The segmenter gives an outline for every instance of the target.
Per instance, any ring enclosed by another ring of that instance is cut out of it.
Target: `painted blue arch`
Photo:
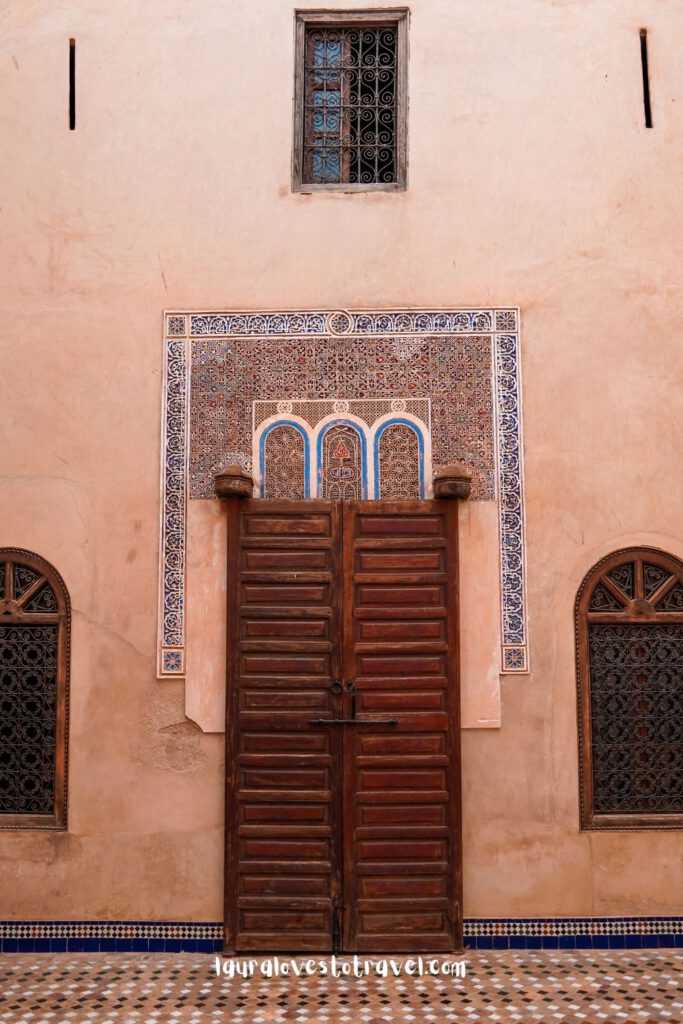
[[[398,424],[408,426],[418,437],[419,485],[419,499],[424,499],[425,494],[424,471],[424,438],[423,431],[414,423],[399,416],[386,421],[379,429],[375,435],[373,456],[374,460],[375,492],[375,498],[380,499],[380,480],[379,447],[380,438],[384,431],[390,426]]]
[[[285,426],[289,426],[295,429],[303,437],[304,451],[304,498],[310,498],[310,447],[308,435],[305,430],[300,424],[288,419],[280,419],[270,424],[262,433],[259,444],[260,492],[261,499],[265,496],[265,444],[267,436],[275,429]]]
[[[340,418],[329,422],[321,431],[318,437],[317,446],[318,478],[317,482],[318,486],[317,491],[319,496],[321,496],[322,488],[322,454],[324,438],[327,433],[334,427],[341,425],[345,425],[351,428],[359,437],[361,444],[361,486],[363,499],[367,499],[368,495],[367,478],[367,446],[365,434],[357,424],[347,419]]]

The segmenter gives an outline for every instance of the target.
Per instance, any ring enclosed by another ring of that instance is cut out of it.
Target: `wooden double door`
[[[232,498],[229,502],[227,759],[225,903],[226,951],[449,951],[462,947],[459,707],[457,667],[457,501],[370,502],[270,501]]]

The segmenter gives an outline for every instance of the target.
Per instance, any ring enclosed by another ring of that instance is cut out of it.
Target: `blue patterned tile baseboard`
[[[683,947],[683,917],[620,917],[616,918],[466,919],[464,923],[465,945],[472,949],[596,949]]]
[[[212,953],[222,949],[223,924],[214,922],[157,922],[73,920],[69,921],[0,921],[0,953],[24,952],[193,952]]]
[[[216,953],[222,949],[223,925],[215,922],[50,921],[0,921],[0,953],[111,952],[183,952]],[[464,927],[466,949],[556,949],[683,948],[683,917],[622,917],[616,918],[465,919]]]

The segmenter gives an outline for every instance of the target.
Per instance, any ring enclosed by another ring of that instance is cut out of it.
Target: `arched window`
[[[273,499],[300,499],[308,496],[308,438],[305,432],[298,424],[285,422],[271,426],[263,435],[261,441],[260,463],[261,467],[261,496]]]
[[[0,827],[66,828],[66,773],[70,607],[68,594],[60,576],[46,561],[31,552],[10,548],[0,548]]]
[[[365,436],[356,425],[346,421],[340,420],[331,422],[319,436],[319,465],[318,469],[319,479],[318,492],[320,497],[332,500],[348,500],[363,499],[367,497],[367,461]]]
[[[423,438],[414,425],[396,418],[387,422],[378,430],[375,440],[375,486],[377,498],[393,500],[418,499],[424,498],[424,471]]]
[[[683,827],[683,562],[655,548],[630,548],[613,553],[596,565],[586,577],[577,596],[576,611],[582,828],[662,828]]]

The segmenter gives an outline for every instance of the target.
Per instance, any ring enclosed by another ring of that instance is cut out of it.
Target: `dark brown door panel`
[[[462,943],[460,819],[459,698],[457,671],[457,504],[449,502],[277,502],[234,499],[229,512],[227,753],[226,766],[226,949],[264,951],[431,951],[459,949]]]

